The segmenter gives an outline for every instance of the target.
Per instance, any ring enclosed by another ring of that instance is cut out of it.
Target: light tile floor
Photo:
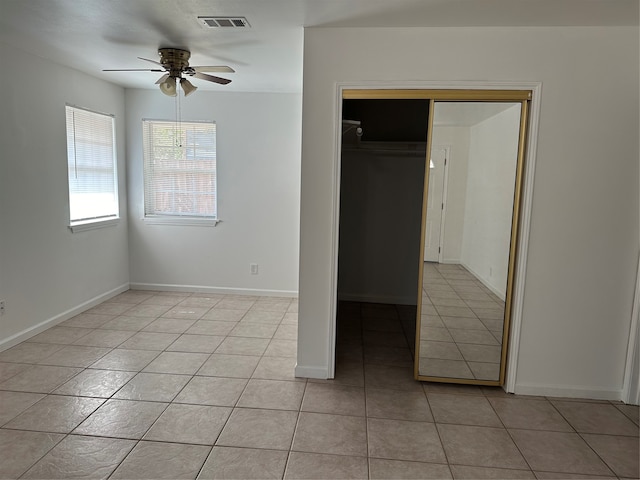
[[[294,377],[297,331],[297,301],[292,299],[129,291],[0,354],[0,478],[461,478],[638,478],[638,408],[616,403],[512,396],[493,388],[417,383],[411,377],[410,311],[392,306],[343,303],[338,324],[337,371],[334,380],[307,380]]]
[[[472,274],[461,265],[424,262],[421,317],[420,360],[419,372],[424,376],[490,380],[498,380],[502,342],[505,303]]]

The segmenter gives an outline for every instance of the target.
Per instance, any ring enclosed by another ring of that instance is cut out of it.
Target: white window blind
[[[184,122],[149,120],[143,120],[144,166],[145,217],[191,217],[213,219],[217,219],[216,162],[216,124],[212,122]]]
[[[94,112],[66,105],[66,119],[70,213],[71,225],[95,220],[117,218],[119,214],[118,205],[117,180],[114,125],[114,116]]]

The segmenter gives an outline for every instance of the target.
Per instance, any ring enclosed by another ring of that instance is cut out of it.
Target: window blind
[[[145,215],[153,216],[195,217],[217,219],[216,165],[216,124],[212,122],[181,122],[150,120],[143,120]]]
[[[118,217],[118,204],[114,125],[115,121],[113,116],[93,112],[76,107],[66,106],[66,118],[70,220],[72,224],[92,220]]]

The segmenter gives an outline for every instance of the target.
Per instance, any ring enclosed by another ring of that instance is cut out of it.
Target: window
[[[212,122],[186,122],[143,120],[145,219],[217,220],[216,164],[216,124]]]
[[[119,214],[115,146],[114,119],[112,115],[102,114],[71,106],[66,106],[66,118],[70,220],[70,226],[95,223],[106,220],[117,219]]]

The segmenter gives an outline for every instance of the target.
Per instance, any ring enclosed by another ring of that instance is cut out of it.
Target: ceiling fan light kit
[[[174,48],[161,48],[157,51],[160,58],[160,62],[140,57],[137,58],[152,63],[163,68],[143,69],[103,70],[104,71],[138,71],[165,72],[163,76],[155,83],[159,85],[160,90],[166,95],[171,96],[177,96],[177,81],[179,80],[181,87],[186,97],[198,89],[182,75],[186,75],[214,83],[225,85],[231,82],[231,80],[203,73],[204,72],[219,72],[234,73],[234,70],[228,66],[189,66],[190,51]]]

